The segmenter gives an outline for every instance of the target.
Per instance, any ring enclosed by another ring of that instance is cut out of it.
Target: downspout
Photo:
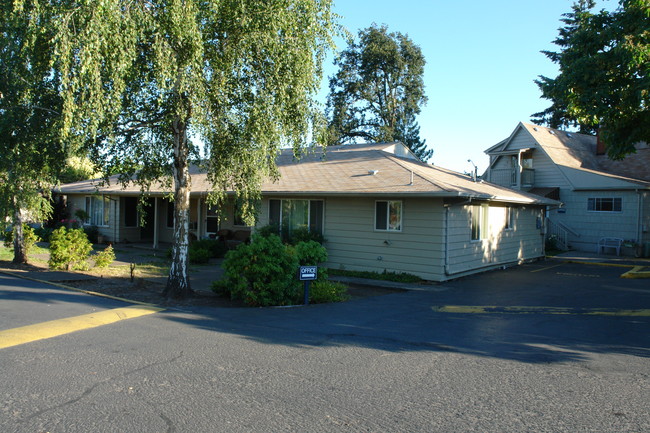
[[[444,232],[444,269],[445,275],[450,275],[449,268],[449,253],[448,255],[449,247],[448,245],[449,237],[448,233],[449,229],[449,205],[445,205],[445,209]]]
[[[637,225],[636,223],[637,231],[637,237],[636,241],[637,245],[641,245],[643,241],[642,236],[642,219],[643,199],[643,195],[638,189],[634,191],[637,193],[638,197],[637,204],[638,202],[637,217]]]

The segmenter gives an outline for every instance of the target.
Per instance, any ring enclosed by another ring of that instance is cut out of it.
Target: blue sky
[[[542,1],[520,0],[465,1],[419,0],[335,0],[335,11],[342,16],[340,22],[353,34],[373,23],[386,24],[389,30],[407,34],[422,50],[427,62],[424,79],[429,102],[418,118],[421,136],[434,151],[431,163],[462,172],[471,170],[470,158],[477,164],[481,173],[487,166],[488,158],[482,151],[510,135],[519,121],[530,122],[530,114],[543,110],[551,104],[540,97],[540,93],[533,80],[539,75],[556,76],[558,68],[539,51],[556,49],[552,42],[557,36],[561,15],[571,10],[572,0],[546,0]],[[323,102],[327,93],[327,78],[337,72],[328,59],[321,94]],[[598,3],[600,8],[613,9],[617,4],[611,0],[603,0]],[[346,47],[345,41],[338,41],[338,50]]]

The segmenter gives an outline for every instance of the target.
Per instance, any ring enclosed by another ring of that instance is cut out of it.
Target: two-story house
[[[625,240],[624,245],[637,245],[626,251],[631,254],[645,253],[648,248],[645,244],[650,242],[650,146],[642,142],[636,146],[637,152],[619,161],[613,161],[606,154],[604,145],[594,136],[558,130],[533,124],[519,123],[510,136],[485,151],[490,157],[489,166],[483,177],[490,182],[554,199],[564,203],[561,207],[549,210],[547,215],[548,233],[555,236],[561,248],[595,252],[602,251],[598,246],[602,238],[616,238]]]

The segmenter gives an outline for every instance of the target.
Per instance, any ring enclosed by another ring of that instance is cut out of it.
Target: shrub
[[[338,282],[334,282],[325,280],[318,280],[311,283],[309,295],[310,303],[321,303],[340,302],[347,301],[349,298],[346,285]],[[319,279],[320,279],[320,271],[319,273]]]
[[[302,242],[298,243],[295,247],[295,253],[298,259],[300,266],[304,266],[317,265],[326,261],[328,257],[326,249],[322,245],[315,241],[311,240],[312,241]],[[326,268],[319,267],[318,272],[318,280],[323,281],[327,280],[327,272]]]
[[[99,228],[95,225],[90,225],[88,226],[84,226],[83,229],[88,239],[92,244],[98,244]]]
[[[34,229],[35,234],[41,241],[45,242],[49,242],[53,229],[45,227],[39,227]]]
[[[98,253],[94,256],[95,267],[102,268],[106,268],[114,261],[116,257],[113,249],[111,244],[102,251]]]
[[[48,264],[51,269],[77,269],[81,270],[88,269],[88,265],[87,261],[92,250],[92,246],[83,230],[81,229],[67,229],[63,226],[52,232],[50,240],[50,259]]]
[[[27,224],[23,224],[23,233],[25,254],[28,254],[31,249],[40,239],[33,228]],[[14,230],[4,231],[4,246],[9,249],[13,249]]]
[[[192,264],[203,264],[208,263],[211,256],[210,252],[206,249],[202,248],[196,248],[190,247],[188,252],[189,256],[189,262]]]
[[[225,243],[215,239],[203,239],[194,241],[190,245],[190,249],[203,249],[208,251],[210,255],[210,258],[220,258],[224,257],[227,251],[227,247]]]
[[[424,281],[423,279],[413,274],[405,273],[390,272],[385,270],[381,273],[372,271],[356,271],[339,269],[329,268],[328,272],[333,275],[363,278],[407,283],[418,283]]]
[[[262,236],[254,233],[250,244],[242,244],[236,249],[228,252],[223,265],[225,272],[225,283],[217,283],[217,288],[229,292],[232,298],[241,300],[251,306],[290,305],[296,302],[299,296],[300,285],[296,277],[298,259],[291,249],[287,248],[276,235]]]
[[[301,242],[305,242],[314,241],[322,245],[326,240],[321,233],[311,232],[308,228],[304,227],[295,229],[289,234],[282,233],[281,235],[279,226],[275,225],[268,225],[256,229],[255,233],[265,237],[273,235],[281,236],[282,240],[286,243],[292,245],[296,245]]]

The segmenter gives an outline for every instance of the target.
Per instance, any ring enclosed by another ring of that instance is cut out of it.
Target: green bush
[[[33,228],[27,224],[23,224],[23,233],[25,254],[28,254],[32,248],[40,239]],[[4,247],[13,250],[14,230],[4,231]]]
[[[203,249],[208,251],[210,255],[210,258],[223,258],[227,251],[227,247],[225,243],[214,239],[204,239],[193,241],[190,245],[190,249]]]
[[[97,226],[93,225],[88,225],[83,227],[83,231],[84,231],[88,239],[92,244],[98,244],[99,229]]]
[[[228,252],[223,265],[225,272],[225,282],[217,284],[219,288],[230,293],[232,299],[238,299],[251,306],[291,305],[297,301],[299,297],[300,284],[296,277],[298,260],[292,250],[287,248],[276,235],[262,236],[254,233],[250,244],[242,244],[236,249]]]
[[[34,232],[37,237],[43,242],[49,242],[53,229],[45,227],[39,227],[34,229]]]
[[[98,253],[94,256],[95,267],[101,268],[105,268],[109,266],[116,258],[114,251],[111,244],[102,251]]]
[[[347,301],[349,298],[346,285],[341,283],[324,280],[320,281],[311,282],[309,294],[310,303],[321,303],[340,302]],[[320,277],[320,270],[319,272],[319,279]]]
[[[293,229],[290,234],[282,233],[281,237],[284,242],[291,245],[296,245],[301,242],[305,242],[314,241],[322,245],[326,240],[321,233],[312,232],[306,227]],[[280,236],[280,228],[276,225],[268,225],[256,229],[255,233],[256,233],[264,237],[275,235]]]
[[[92,250],[92,246],[86,235],[82,229],[67,229],[63,226],[52,232],[50,239],[50,259],[48,264],[51,269],[74,269],[83,270],[88,269],[88,259]]]
[[[189,256],[189,262],[192,264],[203,264],[208,263],[211,256],[210,252],[207,249],[201,248],[190,247],[188,252]]]
[[[300,266],[309,266],[318,265],[328,260],[327,250],[322,245],[315,241],[311,240],[310,241],[298,243],[295,247],[295,253],[298,259]],[[328,276],[326,268],[320,267],[318,269],[318,281],[326,281]]]

